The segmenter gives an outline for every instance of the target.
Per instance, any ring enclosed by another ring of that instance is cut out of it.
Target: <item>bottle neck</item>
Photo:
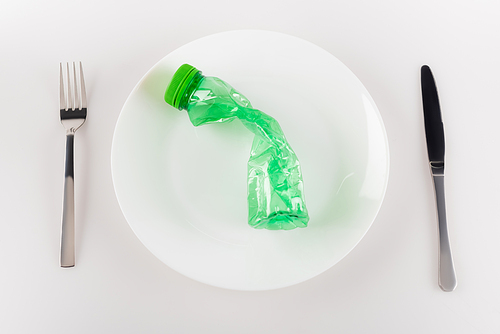
[[[181,95],[178,109],[181,110],[187,110],[188,105],[190,99],[192,95],[197,89],[201,81],[205,78],[201,73],[201,71],[197,73],[196,73],[189,83],[184,91]]]

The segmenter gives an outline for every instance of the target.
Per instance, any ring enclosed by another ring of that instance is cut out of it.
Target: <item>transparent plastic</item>
[[[255,134],[248,162],[248,189],[247,193],[248,205],[248,224],[256,229],[283,230],[290,230],[299,227],[306,227],[309,219],[303,192],[303,179],[298,158],[287,141],[279,124],[275,119],[261,111],[253,108],[249,100],[221,79],[214,77],[205,77],[199,72],[192,80],[180,100],[179,109],[186,110],[193,125],[197,126],[214,123],[230,122],[238,118],[246,128]]]

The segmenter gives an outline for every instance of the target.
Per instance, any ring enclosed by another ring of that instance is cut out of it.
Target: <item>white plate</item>
[[[115,189],[122,211],[135,234],[152,253],[173,269],[193,279],[219,287],[241,290],[265,290],[289,286],[309,279],[330,268],[350,252],[366,233],[376,216],[383,200],[388,179],[389,159],[388,144],[382,120],[376,106],[365,88],[349,69],[328,52],[306,41],[280,33],[261,31],[231,31],[202,38],[177,49],[158,62],[138,83],[124,105],[115,129],[112,151],[112,172]],[[188,63],[202,70],[204,75],[219,77],[244,94],[254,106],[277,119],[302,165],[305,197],[310,216],[309,227],[290,231],[255,230],[247,225],[246,170],[253,136],[238,121],[195,128],[189,121],[187,114],[171,107],[163,101],[164,92],[175,70],[183,63]]]

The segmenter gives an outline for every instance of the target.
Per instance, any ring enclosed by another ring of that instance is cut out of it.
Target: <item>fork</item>
[[[74,198],[74,136],[76,131],[84,124],[87,114],[87,108],[85,87],[82,64],[73,62],[70,69],[70,64],[66,63],[64,67],[60,62],[60,116],[61,122],[66,130],[66,147],[65,170],[64,193],[62,218],[61,247],[60,263],[61,267],[73,267],[75,264],[75,221]]]

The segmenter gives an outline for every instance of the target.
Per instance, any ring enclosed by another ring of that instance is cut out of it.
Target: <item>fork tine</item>
[[[65,89],[64,81],[63,76],[63,66],[61,62],[60,65],[60,107],[61,111],[63,109],[67,110],[66,102]]]
[[[72,63],[73,71],[73,84],[74,94],[73,92],[74,100],[74,110],[79,109],[80,109],[79,95],[77,86],[76,67],[75,62]]]
[[[86,95],[85,83],[84,80],[83,69],[81,61],[79,62],[80,72],[80,85],[81,103],[81,108],[87,108]]]
[[[74,105],[73,93],[73,89],[71,84],[70,75],[69,63],[66,63],[67,82],[67,93],[68,97],[67,102],[67,110],[72,109],[74,110],[73,104]]]

